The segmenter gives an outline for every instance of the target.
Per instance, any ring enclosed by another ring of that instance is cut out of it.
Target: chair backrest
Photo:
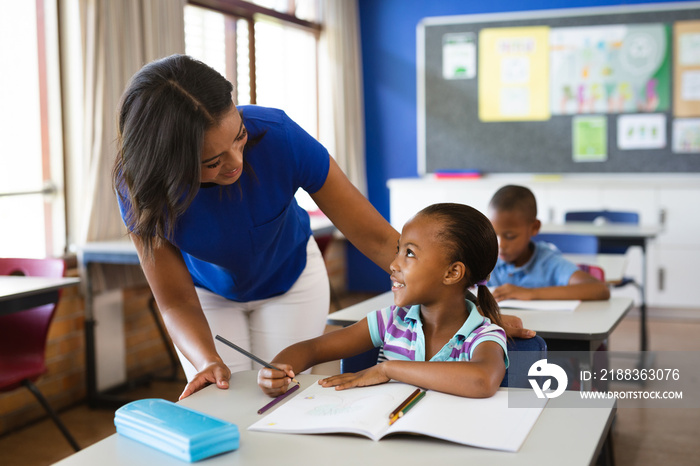
[[[559,233],[541,233],[533,237],[533,241],[544,241],[555,245],[562,253],[577,254],[594,254],[598,253],[599,243],[598,238],[593,235],[586,235]]]
[[[508,339],[507,346],[509,355],[513,352],[518,352],[518,355],[510,358],[511,364],[506,372],[500,387],[508,387],[529,388],[528,375],[528,371],[531,365],[537,361],[547,357],[547,346],[545,341],[541,337],[536,335],[535,337],[527,339],[513,338]],[[354,372],[358,372],[376,364],[379,354],[379,348],[374,348],[364,353],[341,360],[341,373]],[[509,382],[509,373],[510,375],[510,385]]]
[[[600,281],[605,282],[605,275],[604,271],[601,267],[593,265],[585,264],[578,264],[579,269],[589,274]]]
[[[639,224],[639,214],[635,212],[623,211],[617,211],[601,210],[599,211],[574,211],[565,213],[565,222],[572,222],[609,223]],[[604,244],[599,245],[598,253],[611,254],[625,254],[628,248],[627,246],[621,246],[617,244]]]
[[[601,222],[616,223],[639,224],[639,214],[635,212],[601,210],[599,211],[574,211],[565,213],[565,222],[572,222],[576,221],[583,222]]]
[[[352,373],[361,371],[376,364],[379,356],[380,347],[376,347],[364,353],[359,354],[349,358],[341,359],[340,364],[340,369],[341,373]]]
[[[47,333],[57,305],[57,301],[53,303],[2,316],[0,316],[0,353],[5,363],[10,367],[15,366],[21,366],[24,372],[33,372],[37,376],[44,372],[45,364],[45,350]],[[54,278],[63,277],[65,270],[65,262],[61,259],[46,259],[0,258],[0,275],[16,275],[37,276]],[[14,389],[18,384],[0,387],[4,390]]]
[[[541,337],[537,335],[529,339],[513,338],[509,338],[507,344],[510,364],[506,371],[504,378],[500,386],[503,387],[530,388],[531,386],[528,380],[528,373],[531,366],[536,362],[547,357],[547,346],[545,340]]]
[[[58,278],[63,277],[65,270],[65,262],[61,259],[54,259],[50,258],[46,259],[10,258],[0,258],[0,275],[16,275],[31,276],[53,278]]]

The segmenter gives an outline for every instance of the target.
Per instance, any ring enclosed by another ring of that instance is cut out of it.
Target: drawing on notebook
[[[338,395],[328,394],[318,394],[305,397],[304,400],[308,400],[313,406],[305,412],[310,416],[332,416],[355,413],[366,409],[366,402],[370,398],[367,396],[362,396],[358,398],[346,399]],[[381,403],[386,403],[385,406],[391,406],[395,400],[393,396],[385,395],[381,397]],[[374,406],[377,401],[377,397],[371,400]]]

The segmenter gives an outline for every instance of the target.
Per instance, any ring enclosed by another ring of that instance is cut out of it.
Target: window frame
[[[316,66],[315,70],[316,82],[318,82],[320,73],[319,66],[319,42],[323,28],[322,24],[301,19],[291,14],[282,12],[242,0],[188,0],[187,5],[208,9],[225,15],[225,38],[227,49],[233,51],[226,56],[227,73],[236,81],[238,73],[233,71],[237,63],[236,48],[236,19],[246,20],[248,27],[248,43],[250,98],[250,104],[257,105],[256,62],[255,26],[256,16],[260,15],[277,20],[285,25],[302,29],[313,34],[316,42]],[[320,134],[320,106],[319,102],[320,94],[318,85],[316,91],[316,112],[318,116],[316,124],[316,135]],[[290,6],[294,5],[294,1],[290,0]],[[238,82],[231,82],[237,87]]]

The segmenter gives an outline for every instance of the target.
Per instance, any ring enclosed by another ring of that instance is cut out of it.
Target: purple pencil
[[[293,393],[300,388],[300,384],[296,384],[285,393],[275,398],[269,403],[263,407],[258,410],[258,414],[262,414],[275,405],[288,396]]]

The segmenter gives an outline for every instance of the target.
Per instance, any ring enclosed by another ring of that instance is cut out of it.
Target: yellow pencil
[[[420,393],[420,389],[416,388],[402,403],[389,414],[389,419],[393,418],[395,416],[407,405]]]
[[[399,419],[404,415],[414,406],[426,395],[427,391],[423,390],[416,396],[401,410],[391,419],[389,424],[391,425]]]

